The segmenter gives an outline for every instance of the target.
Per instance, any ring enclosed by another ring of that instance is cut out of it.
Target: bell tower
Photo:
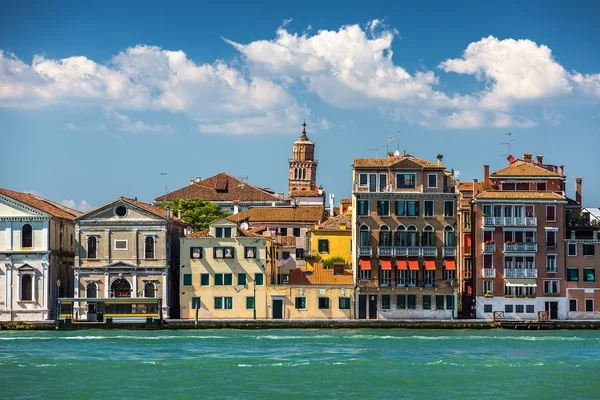
[[[307,124],[304,121],[302,134],[297,141],[293,143],[293,151],[292,158],[289,162],[288,198],[307,195],[313,195],[319,190],[316,186],[316,175],[317,163],[314,159],[315,144],[311,142],[307,136],[306,129]]]

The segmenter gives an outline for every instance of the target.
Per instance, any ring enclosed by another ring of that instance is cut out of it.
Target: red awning
[[[389,258],[385,259],[381,258],[380,261],[381,269],[384,270],[392,270],[391,261]]]
[[[371,261],[369,257],[361,257],[360,260],[360,264],[361,270],[371,270]]]
[[[435,271],[436,270],[435,259],[431,258],[426,258],[424,261],[426,271],[427,270],[431,270]]]
[[[453,259],[446,259],[445,258],[444,263],[446,270],[456,270],[455,260]]]
[[[409,269],[411,270],[418,271],[419,269],[419,264],[418,259],[409,259],[408,261]]]
[[[404,258],[398,258],[396,262],[396,263],[398,270],[406,270],[408,269],[407,264],[407,260]]]

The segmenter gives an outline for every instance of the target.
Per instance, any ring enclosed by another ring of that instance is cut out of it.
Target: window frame
[[[193,280],[192,273],[186,273],[182,274],[182,286],[185,287],[189,287],[193,286]],[[189,282],[190,283],[186,284],[186,278],[188,278],[189,276]]]
[[[328,254],[329,252],[329,240],[326,238],[319,238],[317,242],[318,248],[318,252]],[[324,244],[324,250],[322,250],[322,244]]]
[[[255,301],[255,297],[253,296],[246,296],[246,309],[249,310],[254,310],[256,307]],[[252,303],[250,306],[250,302]]]
[[[428,176],[428,188],[438,188],[438,176],[437,174],[433,174],[429,173]],[[432,186],[431,183],[431,178],[434,177],[435,179],[435,186]]]
[[[203,248],[198,246],[191,246],[190,249],[190,259],[193,260],[198,260],[203,258]],[[195,250],[198,250],[198,257],[195,257]]]
[[[262,273],[255,273],[254,276],[254,282],[255,286],[263,286],[264,284],[264,274]],[[260,278],[260,279],[257,278],[261,277]]]
[[[247,274],[245,273],[238,273],[237,276],[237,286],[246,286],[247,284]],[[240,278],[244,277],[243,278],[243,279]],[[242,282],[243,280],[243,284]]]
[[[329,310],[330,308],[330,301],[329,297],[325,296],[318,296],[318,310]],[[322,307],[321,303],[322,299],[324,301],[326,301],[326,307]]]
[[[595,255],[595,244],[585,243],[583,243],[582,246],[582,255],[586,257],[594,257]],[[591,254],[586,254],[586,245],[589,250],[591,247]]]
[[[350,310],[351,308],[351,301],[350,297],[345,296],[341,296],[339,297],[338,298],[338,309],[341,310]],[[341,302],[344,301],[344,303]]]
[[[34,246],[34,232],[33,227],[30,223],[26,223],[21,226],[20,232],[21,234],[21,248],[24,249],[32,249]],[[26,228],[28,228],[28,229],[26,234]],[[25,242],[27,241],[28,243]]]
[[[113,248],[114,251],[127,251],[129,250],[128,245],[128,239],[114,239],[113,244],[114,247]],[[125,244],[125,248],[117,248],[117,242],[124,242]]]
[[[220,260],[232,260],[236,258],[235,252],[235,248],[232,246],[216,246],[218,247],[213,247],[213,259]],[[231,249],[231,257],[227,257],[225,256],[226,252],[226,249]],[[223,256],[221,257],[217,257],[217,251],[220,249],[222,252]]]
[[[391,295],[389,294],[382,294],[381,297],[381,309],[384,310],[390,310],[391,308]],[[384,303],[384,299],[386,300]]]
[[[191,304],[190,309],[192,310],[196,310],[196,309],[195,305],[198,304],[198,310],[200,310],[202,306],[201,305],[201,296],[193,296],[191,299]]]
[[[454,200],[444,200],[444,210],[443,212],[444,218],[455,218],[455,204]],[[451,209],[451,214],[447,214],[447,206],[446,206],[449,202],[451,204],[450,211]]]
[[[385,217],[390,216],[390,200],[377,200],[377,215],[381,217]],[[388,212],[383,212],[381,211],[385,211],[383,209]],[[384,206],[383,208],[381,207]]]
[[[583,282],[586,283],[594,283],[596,282],[595,277],[595,268],[591,267],[584,267],[583,270]],[[591,271],[592,278],[590,281],[587,277],[588,275],[586,274],[590,271]]]
[[[567,272],[566,281],[569,282],[579,282],[579,269],[575,267],[567,267]],[[576,272],[573,275],[569,272],[572,271]],[[572,276],[576,279],[571,279],[572,277]]]
[[[210,274],[208,273],[201,273],[200,276],[200,286],[210,286]],[[204,281],[206,278],[206,282]]]
[[[306,304],[306,296],[295,296],[294,301],[295,309],[298,310],[305,310],[307,309]],[[300,301],[300,306],[302,307],[299,307],[299,303]]]
[[[416,189],[416,173],[401,172],[397,172],[395,175],[396,180],[395,184],[397,189]],[[399,177],[402,176],[402,180],[406,183],[406,176],[408,176],[409,175],[413,176],[412,177],[412,185],[405,185],[407,184],[398,185],[399,181]]]
[[[255,246],[245,246],[244,249],[244,258],[247,259],[256,259],[257,257],[257,247]],[[253,251],[253,256],[251,257],[248,256],[249,251]]]
[[[577,312],[578,310],[578,299],[574,298],[569,298],[569,312]],[[572,308],[573,303],[575,306],[573,310]]]
[[[359,199],[361,200],[357,200],[357,216],[368,216],[370,211],[370,200]],[[361,203],[366,203],[365,213],[361,213]]]
[[[556,222],[557,220],[556,205],[546,205],[546,222]],[[549,219],[549,210],[552,209],[553,209],[553,219]]]
[[[98,257],[98,245],[99,237],[96,235],[88,235],[86,241],[86,258],[89,259],[97,259]],[[93,238],[94,246],[93,257],[90,257],[90,242]]]
[[[155,235],[145,235],[144,238],[144,259],[149,260],[155,260],[156,258],[156,239],[157,239]],[[148,257],[148,244],[149,239],[151,242],[152,257]]]
[[[434,218],[435,216],[435,201],[433,200],[424,200],[423,203],[423,217],[426,218]],[[428,216],[427,211],[428,205],[431,205],[431,214],[429,215]]]
[[[577,256],[578,252],[578,248],[577,243],[568,243],[567,246],[567,256]],[[571,253],[571,246],[574,246],[574,253]]]
[[[594,312],[594,299],[590,298],[585,298],[585,312]],[[588,304],[590,304],[591,302],[591,308],[592,309],[588,310]]]

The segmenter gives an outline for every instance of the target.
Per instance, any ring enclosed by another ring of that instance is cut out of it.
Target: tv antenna
[[[243,184],[238,185],[238,187],[244,188],[246,184],[245,182],[248,180],[248,176],[241,176],[243,177],[238,177],[236,178],[243,182],[241,183]]]
[[[164,201],[166,201],[168,191],[167,188],[167,172],[161,172],[160,175],[165,177],[165,186],[164,193],[165,191],[164,197]]]
[[[375,159],[376,158],[378,158],[378,149],[376,148],[367,149],[370,151],[375,151],[376,155]]]
[[[510,132],[508,132],[504,134],[507,135],[508,139],[507,140],[509,141],[500,143],[502,145],[507,145],[508,150],[508,154],[503,154],[503,156],[511,156],[512,154],[512,143],[516,141],[513,139],[512,138],[512,133]]]

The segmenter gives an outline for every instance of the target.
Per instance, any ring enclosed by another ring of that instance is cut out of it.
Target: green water
[[[561,398],[584,399],[600,398],[600,332],[584,331],[513,331],[377,330],[361,330],[165,331],[0,332],[0,399],[56,399],[89,398],[98,399],[203,398],[340,398],[424,398],[432,399],[497,398]]]

